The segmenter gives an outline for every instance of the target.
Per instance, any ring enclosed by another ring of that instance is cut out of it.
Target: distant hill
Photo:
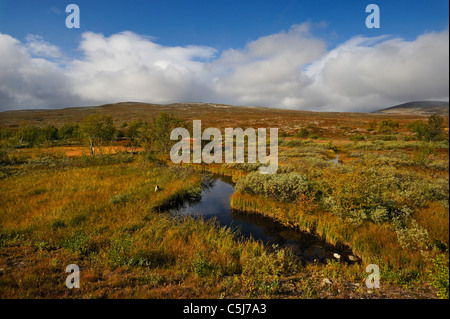
[[[434,114],[448,116],[449,114],[449,101],[414,101],[394,106],[373,112],[373,113],[378,114],[390,114],[419,115],[430,115]]]
[[[23,124],[43,126],[52,125],[59,127],[67,123],[79,123],[88,115],[94,113],[107,114],[112,116],[115,125],[119,127],[125,123],[129,123],[134,120],[139,119],[149,122],[161,112],[166,112],[189,122],[195,119],[202,119],[202,127],[215,127],[221,129],[228,127],[274,127],[283,128],[285,133],[289,132],[294,133],[305,127],[312,127],[315,133],[333,132],[341,127],[351,127],[355,125],[365,132],[365,124],[375,119],[390,118],[398,121],[406,126],[409,122],[430,116],[426,112],[409,109],[409,113],[403,114],[398,112],[380,111],[376,113],[326,112],[320,112],[257,107],[251,106],[243,106],[209,103],[176,103],[163,105],[137,102],[119,102],[121,103],[108,104],[96,106],[74,107],[59,109],[47,109],[13,110],[0,112],[0,129],[5,127],[16,128]],[[448,124],[448,109],[445,115]],[[408,111],[406,107],[399,110]],[[434,110],[439,107],[433,104]],[[448,108],[448,102],[444,102],[446,106]]]

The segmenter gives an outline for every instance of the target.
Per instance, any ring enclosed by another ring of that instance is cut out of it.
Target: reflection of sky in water
[[[217,220],[221,226],[226,226],[238,231],[240,235],[246,238],[252,237],[256,240],[260,240],[265,243],[284,245],[294,247],[297,252],[303,254],[308,254],[308,251],[316,251],[327,245],[317,237],[310,234],[300,232],[284,227],[268,218],[258,215],[232,211],[230,207],[230,196],[234,193],[234,188],[231,183],[216,177],[213,183],[210,187],[203,190],[201,196],[201,201],[197,203],[186,204],[181,208],[172,210],[172,214],[198,216],[207,219],[213,218]]]
[[[207,217],[221,215],[230,213],[230,208],[229,199],[234,190],[233,186],[222,181],[218,179],[214,183],[212,187],[203,191],[201,197],[201,202],[193,206],[187,208],[186,211],[195,214],[197,213],[203,216]]]
[[[264,241],[262,242],[272,241],[276,241],[271,235],[271,231],[262,227],[247,221],[242,220],[236,213],[232,213],[229,200],[234,191],[234,187],[230,184],[220,179],[216,179],[210,188],[206,188],[202,191],[201,200],[198,204],[190,204],[178,210],[178,214],[185,215],[201,216],[206,219],[215,218],[221,226],[227,226],[233,229],[237,228],[244,237],[251,237]]]

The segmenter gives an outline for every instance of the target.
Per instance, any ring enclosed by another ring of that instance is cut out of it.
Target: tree
[[[89,140],[91,154],[95,156],[95,145],[97,145],[101,154],[102,146],[104,141],[111,141],[114,135],[115,129],[112,119],[110,115],[96,114],[91,114],[84,119],[81,124],[81,129],[84,134]]]
[[[309,130],[307,128],[302,128],[298,133],[297,131],[296,136],[300,138],[307,138],[310,134]]]
[[[58,130],[55,126],[51,125],[48,125],[43,128],[42,129],[42,134],[45,140],[48,141],[54,141],[58,139]]]
[[[22,124],[19,130],[18,137],[19,135],[19,144],[26,143],[30,145],[38,144],[44,141],[43,140],[42,130],[38,127],[25,124]]]
[[[418,120],[413,122],[408,125],[409,130],[414,133],[419,140],[426,141],[430,142],[439,140],[443,138],[443,123],[444,119],[438,115],[434,115],[429,116],[428,123],[423,122],[422,120]]]
[[[70,138],[79,137],[80,133],[79,132],[80,129],[78,124],[64,124],[63,126],[59,128],[58,133],[58,138],[62,140],[68,139]]]
[[[130,140],[131,149],[131,153],[135,151],[137,147],[139,147],[142,140],[146,134],[149,128],[149,123],[145,122],[140,119],[132,121],[128,126],[127,124],[128,128],[126,135]]]
[[[151,123],[151,128],[146,135],[147,143],[148,147],[158,153],[168,153],[172,145],[173,141],[170,140],[170,135],[173,129],[186,126],[183,120],[177,118],[165,112],[161,112],[158,117],[153,119]]]
[[[424,122],[421,120],[416,120],[408,125],[408,129],[412,132],[415,133],[418,140],[424,140],[424,136],[425,137],[428,125]]]
[[[428,129],[426,133],[425,137],[428,141],[432,141],[439,140],[443,138],[443,125],[444,119],[438,115],[434,114],[432,115],[431,115],[428,121]]]

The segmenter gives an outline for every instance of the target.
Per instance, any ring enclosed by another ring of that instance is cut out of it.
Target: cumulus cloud
[[[314,107],[320,110],[334,110],[333,104],[337,106],[338,110],[372,110],[394,104],[414,100],[437,99],[448,99],[449,93],[449,38],[448,29],[439,33],[430,33],[422,35],[413,41],[408,41],[398,38],[372,38],[356,37],[339,46],[308,67],[307,72],[308,76],[315,81],[306,89],[304,97],[308,98],[310,104],[315,102]],[[322,102],[317,98],[322,95]]]
[[[130,32],[123,32],[107,37],[101,34],[87,32],[83,34],[79,46],[82,58],[69,60],[58,47],[35,35],[28,35],[25,44],[6,34],[0,34],[0,108],[5,109],[39,107],[53,107],[90,105],[131,100],[158,103],[199,101],[325,111],[369,111],[412,100],[439,99],[449,99],[449,47],[448,30],[424,34],[411,41],[388,36],[369,38],[357,36],[331,50],[327,49],[325,40],[314,36],[311,32],[309,23],[292,26],[289,30],[266,36],[250,42],[242,49],[228,49],[218,53],[214,48],[203,46],[161,46],[151,38]]]
[[[224,51],[219,58],[211,62],[209,66],[213,73],[212,86],[217,95],[224,100],[240,104],[261,105],[265,106],[284,107],[288,106],[290,98],[298,96],[303,87],[310,85],[311,79],[302,71],[303,67],[321,57],[326,51],[325,42],[310,36],[308,25],[304,24],[292,27],[289,31],[260,38],[250,43],[241,51],[232,49]]]
[[[44,40],[43,36],[38,35],[28,34],[26,37],[26,42],[27,40],[26,46],[31,54],[38,56],[49,58],[61,58],[63,55],[60,49],[56,46]]]
[[[212,58],[216,51],[212,48],[199,46],[175,47],[166,47],[156,44],[149,39],[130,32],[125,32],[106,37],[102,35],[88,32],[83,34],[80,49],[84,52],[83,60],[74,60],[67,66],[67,73],[73,84],[74,93],[94,103],[99,103],[107,101],[120,101],[131,100],[160,103],[184,101],[194,99],[206,89],[202,83],[202,79],[206,77],[203,60]]]
[[[44,58],[39,58],[33,57],[29,52],[34,50],[8,35],[0,34],[0,109],[14,109],[44,107],[59,107],[71,105],[79,105],[84,100],[72,94],[71,84],[67,76],[58,64],[50,61]]]

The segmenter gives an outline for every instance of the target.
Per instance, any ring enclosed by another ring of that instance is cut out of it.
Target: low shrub
[[[431,260],[434,266],[434,270],[430,272],[430,276],[432,285],[438,290],[437,294],[439,298],[445,299],[449,299],[449,264],[448,251],[446,255],[441,253]]]
[[[237,182],[236,189],[244,193],[261,194],[268,197],[272,197],[278,200],[286,202],[294,202],[297,198],[299,194],[308,192],[309,188],[309,183],[306,175],[294,172],[268,175],[259,174],[258,172],[252,172]]]

